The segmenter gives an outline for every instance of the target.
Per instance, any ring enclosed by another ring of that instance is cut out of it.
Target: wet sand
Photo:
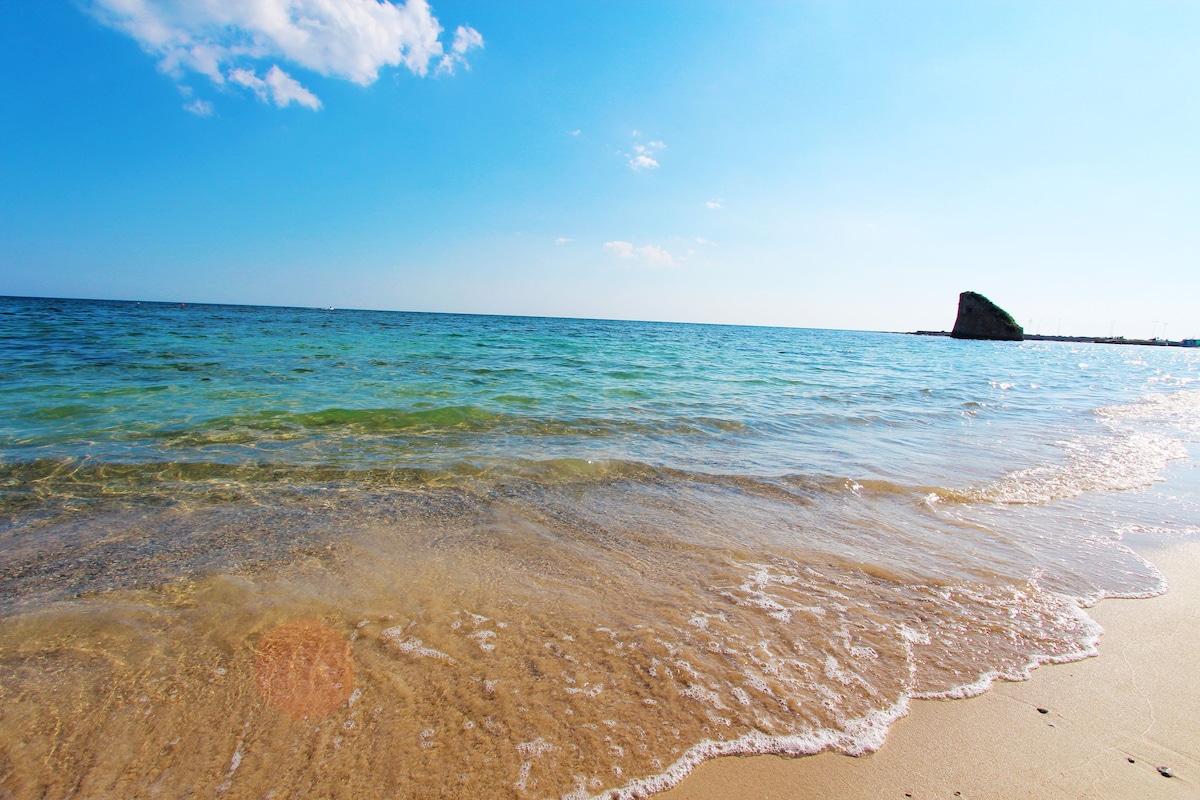
[[[913,702],[910,714],[894,725],[882,750],[858,759],[832,753],[797,759],[767,756],[716,759],[700,766],[676,788],[659,796],[664,800],[806,799],[939,798],[1200,798],[1200,693],[1195,682],[1200,655],[1200,540],[1138,544],[1138,549],[1168,576],[1170,592],[1150,600],[1106,600],[1089,612],[1105,629],[1099,656],[1074,663],[1038,668],[1028,682],[998,683],[982,696],[966,700]],[[1174,777],[1160,775],[1159,766],[1168,767]]]

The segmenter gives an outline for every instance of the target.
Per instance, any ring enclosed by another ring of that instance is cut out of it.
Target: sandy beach
[[[1167,594],[1148,600],[1105,600],[1089,611],[1105,630],[1099,656],[1075,663],[1039,667],[1025,683],[998,682],[988,693],[966,700],[913,702],[910,714],[895,724],[882,750],[859,759],[831,753],[796,759],[768,756],[720,759],[703,764],[675,789],[661,795],[664,800],[850,798],[1200,798],[1200,692],[1195,691],[1194,676],[1200,657],[1200,541],[1177,541],[1138,546],[1139,551],[1165,572],[1171,586]],[[1160,775],[1159,766],[1169,768],[1170,778]]]

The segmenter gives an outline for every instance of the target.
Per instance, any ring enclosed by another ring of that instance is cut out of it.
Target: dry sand
[[[1099,656],[1070,664],[1038,668],[1028,682],[995,684],[986,694],[967,700],[914,702],[909,716],[895,723],[881,751],[858,759],[831,753],[797,759],[769,756],[724,758],[704,763],[676,788],[657,797],[665,800],[807,798],[871,800],[875,798],[1093,798],[1099,799],[1200,798],[1200,541],[1177,541],[1138,548],[1167,575],[1171,591],[1151,600],[1105,600],[1089,612],[1105,629]],[[1168,767],[1174,777],[1161,776],[1158,767]]]

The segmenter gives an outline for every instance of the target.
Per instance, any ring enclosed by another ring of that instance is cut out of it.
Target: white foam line
[[[1120,527],[1116,531],[1118,537],[1122,538],[1127,535],[1144,535],[1162,537],[1183,538],[1200,536],[1200,527],[1192,526],[1181,528],[1174,528],[1163,526],[1133,524]]]
[[[705,740],[688,749],[682,756],[662,773],[634,781],[618,789],[609,789],[591,796],[582,787],[563,796],[563,800],[629,800],[647,797],[678,785],[694,768],[708,759],[733,755],[773,755],[805,756],[833,750],[856,756],[876,751],[883,745],[891,724],[909,712],[910,700],[959,699],[977,696],[989,690],[997,679],[1014,682],[1029,680],[1033,670],[1044,664],[1060,664],[1078,661],[1097,655],[1103,628],[1089,616],[1078,599],[1060,595],[1064,601],[1062,615],[1079,625],[1086,634],[1078,650],[1063,654],[1035,654],[1024,666],[1011,671],[991,670],[971,683],[942,692],[907,692],[894,704],[848,722],[843,730],[823,729],[812,733],[781,736],[772,736],[756,731],[731,741]],[[1145,596],[1153,596],[1166,590],[1164,578],[1162,589]],[[1141,595],[1110,595],[1114,597],[1141,597]],[[1162,575],[1152,564],[1146,562],[1157,575]]]
[[[1103,629],[1084,609],[1081,599],[1068,598],[1065,615],[1081,623],[1087,634],[1080,649],[1071,653],[1053,655],[1041,654],[1034,655],[1023,667],[1011,672],[994,670],[986,673],[972,683],[941,692],[913,693],[914,699],[959,699],[977,696],[987,691],[997,679],[1015,682],[1029,680],[1032,671],[1043,664],[1058,664],[1076,662],[1099,654],[1099,644]],[[1167,590],[1165,578],[1153,564],[1145,562],[1162,579],[1161,590],[1144,593],[1121,594],[1117,593],[1102,593],[1101,599],[1143,599],[1161,594]]]
[[[909,709],[909,698],[905,696],[888,708],[874,711],[861,718],[850,721],[842,731],[825,729],[809,734],[782,736],[772,736],[756,731],[734,740],[726,741],[705,740],[693,746],[663,773],[632,782],[619,789],[608,789],[598,795],[588,795],[582,788],[563,796],[563,800],[629,800],[646,797],[673,787],[702,762],[720,756],[771,754],[795,756],[811,755],[835,749],[850,755],[860,755],[877,750],[882,746],[891,723],[907,714]]]
[[[1200,391],[1183,390],[1176,392],[1148,395],[1133,403],[1096,409],[1094,413],[1115,437],[1078,436],[1064,443],[1068,457],[1065,463],[1046,464],[1013,472],[990,484],[961,491],[939,491],[929,494],[924,501],[929,506],[954,498],[1005,504],[1043,504],[1096,491],[1119,491],[1145,487],[1160,481],[1169,462],[1188,457],[1184,441],[1196,441],[1200,432]],[[1130,423],[1149,422],[1167,428],[1167,433],[1142,431]]]

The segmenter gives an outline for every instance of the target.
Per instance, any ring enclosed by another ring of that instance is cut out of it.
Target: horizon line
[[[591,322],[629,322],[668,325],[687,325],[823,331],[894,334],[907,335],[916,332],[849,328],[823,328],[798,326],[721,322],[703,322],[680,320],[607,317],[565,316],[545,314],[520,314],[489,312],[449,311],[426,311],[390,308],[363,308],[260,303],[245,303],[173,300],[137,300],[120,298],[66,297],[34,295],[16,295],[0,294],[0,300],[37,300],[79,302],[148,304],[172,306],[214,306],[221,307],[287,309],[313,311],[343,311],[377,313],[424,314],[434,315],[457,316],[495,317],[519,319],[565,320]]]

